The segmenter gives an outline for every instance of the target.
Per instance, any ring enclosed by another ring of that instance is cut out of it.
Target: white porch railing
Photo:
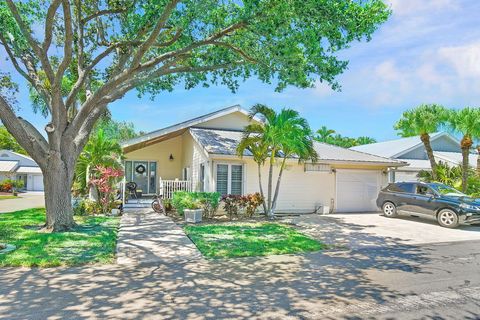
[[[183,191],[192,192],[193,190],[193,185],[192,181],[188,180],[164,180],[160,179],[159,188],[159,193],[161,196],[162,194],[164,199],[172,199],[174,192],[179,191]]]

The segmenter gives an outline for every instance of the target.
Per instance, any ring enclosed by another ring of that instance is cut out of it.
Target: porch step
[[[149,208],[151,207],[151,203],[128,203],[124,205],[125,210],[126,209],[131,208]]]

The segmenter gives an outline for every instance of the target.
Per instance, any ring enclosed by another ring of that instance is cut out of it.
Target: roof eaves
[[[148,141],[152,139],[160,137],[166,134],[191,127],[213,119],[222,116],[235,112],[241,112],[248,115],[248,112],[242,108],[239,104],[221,109],[210,113],[169,126],[158,130],[153,131],[141,136],[125,141],[121,143],[122,148],[126,148],[131,146],[137,144]]]

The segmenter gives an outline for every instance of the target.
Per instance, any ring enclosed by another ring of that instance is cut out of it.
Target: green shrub
[[[86,200],[84,199],[78,198],[80,199],[76,199],[73,203],[73,211],[74,215],[83,216],[87,214],[86,209],[86,203],[85,205]]]
[[[218,192],[194,192],[178,191],[173,194],[171,203],[176,210],[179,214],[183,215],[185,209],[195,209],[202,208],[204,212],[204,216],[210,218],[214,216],[218,208],[220,196]]]

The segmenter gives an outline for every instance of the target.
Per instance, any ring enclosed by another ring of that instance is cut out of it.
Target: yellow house
[[[241,138],[243,128],[250,122],[247,111],[238,106],[233,106],[146,134],[122,143],[126,158],[125,165],[125,182],[135,182],[145,195],[159,193],[168,198],[175,190],[216,191],[222,194],[247,194],[259,191],[258,168],[248,151],[242,157],[236,156],[236,147]],[[276,212],[311,212],[322,211],[350,212],[377,211],[375,202],[378,192],[387,182],[388,169],[404,166],[403,162],[321,143],[315,143],[315,148],[319,156],[318,163],[300,163],[295,159],[290,159],[282,179]],[[265,165],[262,169],[262,181],[266,191],[268,169]]]

